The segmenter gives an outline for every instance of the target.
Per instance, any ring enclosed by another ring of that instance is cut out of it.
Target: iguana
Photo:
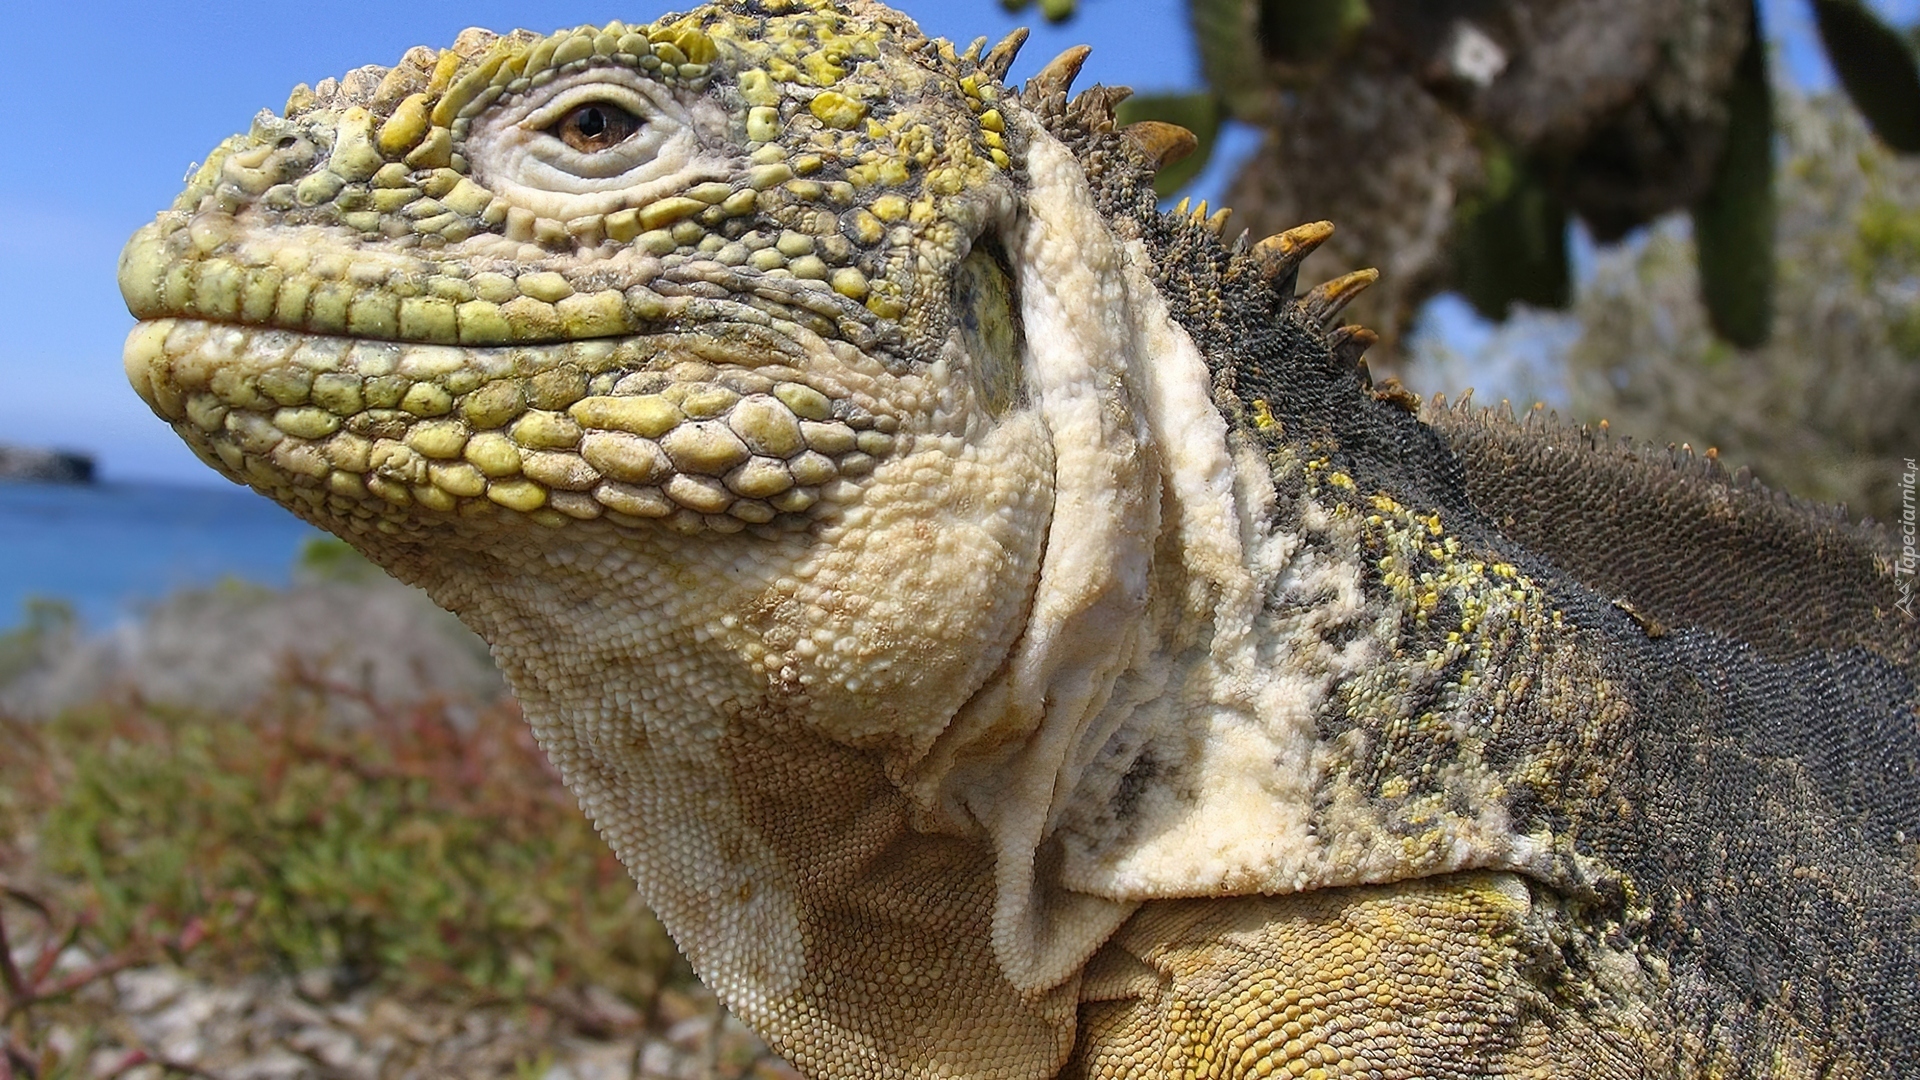
[[[1920,1073],[1920,627],[1897,611],[1902,557],[1885,534],[1788,500],[1707,464],[1550,423],[1428,403],[1364,375],[1365,330],[1331,325],[1365,272],[1295,295],[1299,262],[1329,231],[1318,222],[1249,244],[1219,214],[1159,212],[1149,180],[1188,140],[1162,123],[1114,129],[1115,88],[1067,95],[1085,50],[1066,52],[1015,92],[1003,82],[1022,37],[960,50],[867,0],[735,0],[640,24],[460,39],[308,88],[221,145],[123,255],[118,279],[134,316],[125,365],[136,389],[213,468],[278,500],[424,590],[487,638],[547,752],[705,981],[801,1070],[818,1077],[1880,1077]]]

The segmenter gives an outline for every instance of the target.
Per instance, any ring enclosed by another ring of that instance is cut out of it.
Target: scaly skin
[[[1366,274],[1294,298],[1294,269],[1326,227],[1226,245],[1220,216],[1159,214],[1150,173],[1185,141],[1164,125],[1112,130],[1113,90],[1066,97],[1079,55],[1064,55],[1016,95],[1000,83],[1019,41],[958,54],[876,3],[744,0],[638,26],[497,37],[484,32],[307,90],[215,150],[176,203],[128,244],[119,279],[136,318],[125,356],[133,385],[209,464],[339,535],[458,614],[490,641],[544,747],[704,978],[784,1055],[815,1076],[1886,1076],[1916,1053],[1917,634],[1893,621],[1885,539],[1685,464],[1653,463],[1580,434],[1443,409],[1417,419],[1404,392],[1373,392],[1353,366],[1367,335],[1326,326]],[[1809,570],[1810,603],[1737,568],[1666,573],[1712,541]]]

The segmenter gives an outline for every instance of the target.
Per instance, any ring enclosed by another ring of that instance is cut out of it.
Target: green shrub
[[[0,766],[2,823],[36,830],[38,861],[46,872],[77,885],[100,937],[108,943],[197,921],[208,928],[191,964],[229,972],[272,966],[291,972],[327,971],[342,987],[375,984],[397,993],[464,1000],[538,1003],[566,987],[598,984],[645,1010],[664,983],[692,978],[622,870],[548,767],[513,707],[492,707],[459,724],[434,704],[393,710],[362,700],[375,720],[353,730],[325,723],[322,696],[353,691],[308,685],[248,717],[211,717],[127,704],[71,713],[33,731],[37,752],[11,755]]]

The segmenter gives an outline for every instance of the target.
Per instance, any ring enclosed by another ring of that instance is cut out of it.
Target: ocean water
[[[229,578],[276,586],[287,586],[302,545],[321,534],[262,496],[240,487],[108,483],[90,486],[0,482],[0,631],[23,623],[28,602],[36,597],[70,603],[88,629],[104,629],[182,588],[210,585]]]

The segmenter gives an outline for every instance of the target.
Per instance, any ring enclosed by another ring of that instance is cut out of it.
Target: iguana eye
[[[630,138],[644,124],[640,119],[621,107],[609,102],[597,101],[580,105],[572,109],[545,130],[575,150],[585,153],[594,153],[608,149]]]
[[[474,117],[463,147],[475,181],[510,203],[547,219],[566,221],[645,205],[703,182],[732,176],[733,161],[704,147],[722,144],[733,114],[709,95],[679,90],[635,69],[607,64],[559,76],[546,85],[507,96]]]

